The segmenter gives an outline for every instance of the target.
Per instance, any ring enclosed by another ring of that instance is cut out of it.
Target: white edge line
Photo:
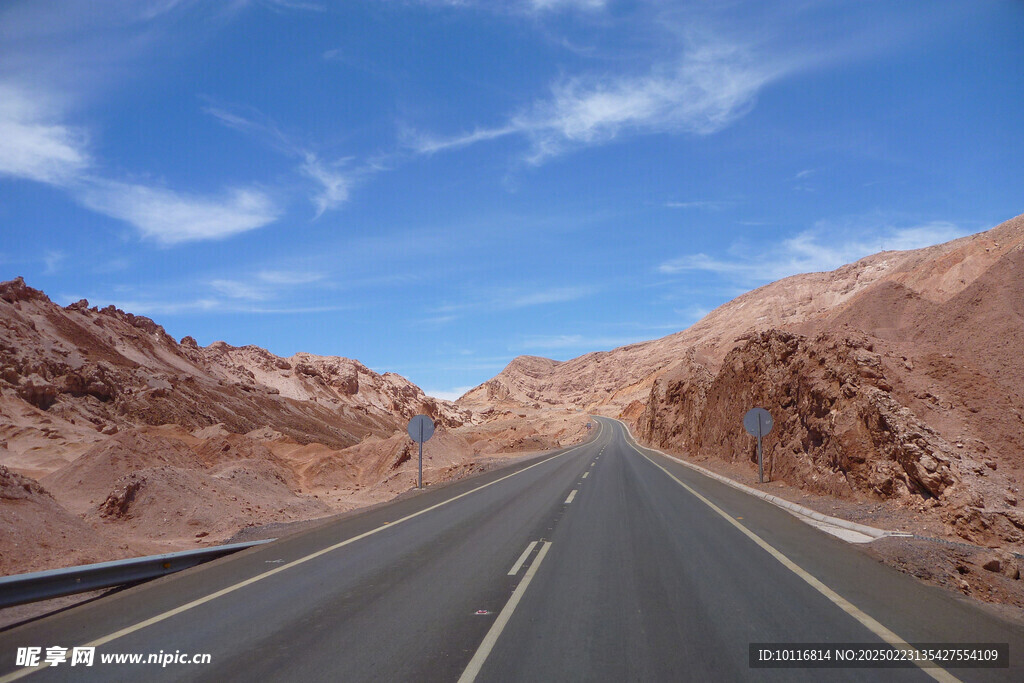
[[[458,683],[472,683],[479,674],[486,660],[530,583],[551,545],[551,541],[544,541],[538,554],[506,604],[503,608],[474,655],[458,680]]]
[[[517,574],[537,544],[537,541],[531,541],[513,566],[510,570],[507,575],[512,576]]]
[[[794,562],[780,551],[736,520],[710,500],[688,485],[630,443],[631,448],[667,475],[687,491],[713,510],[784,566],[891,646],[900,649],[918,651],[895,633],[851,603]],[[932,661],[914,658],[914,661],[922,671],[936,680],[945,683],[952,683],[960,680]]]
[[[574,499],[577,493],[577,489],[575,489],[570,492],[564,504],[571,504]]]
[[[155,624],[230,593],[367,537],[436,509],[533,468],[573,452],[589,444],[589,442],[577,446],[512,473],[421,510],[310,554],[209,594],[200,598],[84,644],[79,647],[97,647]],[[24,667],[0,677],[0,683],[9,683],[39,671],[49,668],[49,664],[35,667]],[[593,440],[598,439],[604,426],[599,422],[599,429]]]
[[[875,539],[891,536],[907,536],[905,532],[884,530],[835,517],[825,515],[809,508],[746,485],[678,457],[657,449],[644,446],[646,450],[652,451],[681,464],[699,473],[750,495],[764,500],[788,511],[805,522],[810,523],[807,518],[867,535]],[[630,440],[637,443],[627,424],[619,420],[614,421],[621,423],[626,430]]]

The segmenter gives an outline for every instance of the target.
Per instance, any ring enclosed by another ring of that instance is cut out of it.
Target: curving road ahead
[[[882,565],[857,550],[774,507],[631,444],[620,423],[599,417],[595,437],[584,445],[546,455],[325,524],[317,529],[130,589],[0,633],[0,683],[27,676],[30,681],[61,680],[629,681],[726,680],[1024,680],[1024,629]],[[1010,668],[772,669],[750,668],[749,645],[763,643],[1009,643]],[[17,647],[96,646],[94,666],[17,667]],[[111,654],[210,654],[210,663],[136,664],[99,662]]]

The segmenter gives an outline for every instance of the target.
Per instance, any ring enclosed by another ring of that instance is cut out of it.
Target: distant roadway
[[[951,594],[902,574],[773,506],[701,475],[668,458],[632,447],[620,423],[598,417],[591,441],[338,519],[307,532],[154,581],[0,632],[0,683],[28,675],[29,680],[563,681],[798,680],[1024,680],[1024,629]],[[1009,643],[1010,669],[947,668],[871,669],[750,668],[749,644],[770,643]],[[16,667],[17,647],[97,646],[93,667],[63,665],[35,670]],[[100,664],[102,653],[209,653],[209,664]]]

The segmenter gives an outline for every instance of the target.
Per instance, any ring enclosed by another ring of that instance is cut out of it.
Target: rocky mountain
[[[881,288],[900,286],[921,298],[940,304],[962,291],[1004,257],[1015,252],[1024,241],[1024,215],[988,231],[924,249],[881,252],[829,272],[796,275],[765,285],[723,304],[686,330],[655,340],[629,345],[605,352],[594,352],[563,362],[528,356],[516,358],[500,374],[459,398],[458,405],[471,409],[485,407],[496,401],[509,404],[570,406],[616,415],[633,400],[646,402],[653,381],[662,373],[689,360],[716,371],[728,353],[759,331],[819,321],[826,325],[843,324],[842,312],[864,293],[869,299],[881,295]],[[870,327],[875,324],[865,318],[863,325]]]
[[[459,405],[475,410],[486,404],[572,407],[624,417],[635,425],[641,441],[700,459],[752,466],[756,446],[740,426],[744,411],[757,404],[771,409],[777,426],[769,440],[767,460],[771,478],[817,493],[850,498],[900,501],[935,511],[951,533],[973,542],[1020,545],[1024,537],[1024,515],[1017,509],[1019,489],[1024,482],[1024,224],[1023,215],[982,233],[923,249],[875,254],[831,272],[797,275],[766,285],[725,304],[685,331],[657,340],[587,355],[561,363],[529,357],[516,359],[499,375],[459,399]]]
[[[404,427],[414,414],[428,413],[439,426],[424,455],[424,482],[436,483],[464,476],[503,461],[508,453],[543,450],[583,439],[586,416],[574,413],[530,416],[491,410],[484,425],[467,409],[425,395],[421,389],[396,373],[377,374],[355,360],[299,353],[284,359],[256,346],[234,347],[219,341],[202,348],[189,336],[177,342],[152,320],[109,307],[98,309],[83,301],[62,308],[20,278],[0,284],[0,575],[136,555],[158,553],[225,541],[246,527],[308,520],[386,500],[416,485],[415,451]]]
[[[444,426],[453,429],[469,419],[469,413],[451,403],[425,396],[421,389],[396,373],[377,374],[355,360],[302,353],[283,359],[257,346],[233,347],[220,341],[202,348],[189,336],[177,342],[152,320],[110,307],[98,309],[83,301],[62,308],[19,279],[0,284],[0,449],[0,461],[15,463],[24,473],[40,476],[75,458],[92,444],[117,431],[141,425],[175,424],[189,430],[221,424],[230,432],[243,434],[267,425],[300,443],[316,442],[337,449],[353,446],[369,436],[388,437],[416,413],[427,413]]]

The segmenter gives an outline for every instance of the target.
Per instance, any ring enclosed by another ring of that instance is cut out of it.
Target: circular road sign
[[[743,423],[747,432],[756,437],[766,435],[771,432],[773,425],[773,420],[769,412],[765,408],[755,407],[747,412],[743,419]]]
[[[426,415],[421,414],[413,417],[408,426],[408,432],[410,436],[415,442],[422,443],[430,439],[434,432],[434,422]]]

